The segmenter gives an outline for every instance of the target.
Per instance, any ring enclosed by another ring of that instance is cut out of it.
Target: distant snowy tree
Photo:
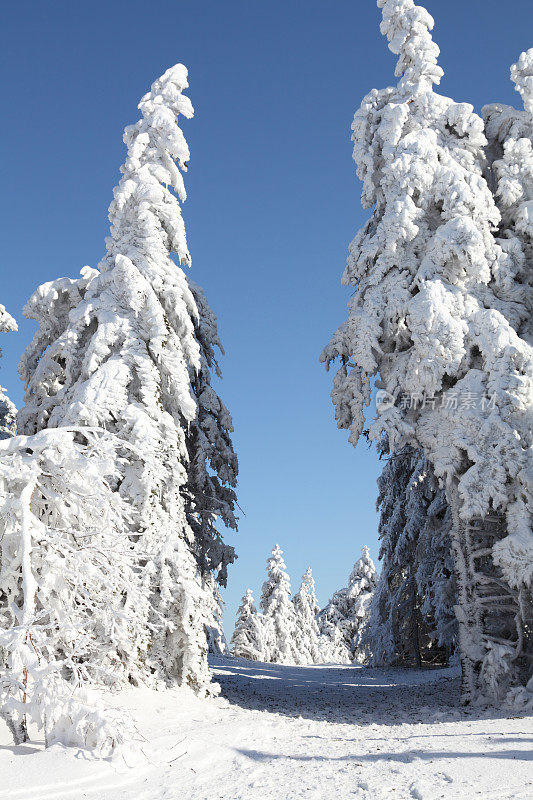
[[[319,612],[317,616],[317,623],[320,635],[321,659],[322,663],[344,663],[346,664],[351,662],[351,653],[346,644],[341,625],[343,617],[339,609],[340,601],[339,594],[335,593],[324,609]]]
[[[343,629],[346,587],[335,593],[324,608],[318,612],[316,619],[321,637],[325,663],[351,663],[351,648],[345,639]]]
[[[361,640],[364,628],[367,621],[370,601],[377,584],[377,573],[373,562],[370,556],[369,548],[365,545],[362,550],[362,556],[356,563],[349,577],[347,597],[348,613],[345,625],[345,637],[348,636],[351,642],[351,654],[353,660],[362,661]]]
[[[267,579],[263,584],[260,604],[263,614],[265,629],[265,661],[277,663],[296,664],[302,661],[295,642],[296,615],[293,603],[290,598],[291,594],[290,581],[283,558],[283,552],[277,543],[267,561]]]
[[[342,663],[348,663],[359,657],[360,641],[362,630],[366,620],[369,602],[377,581],[376,570],[369,553],[369,549],[365,545],[361,558],[355,564],[349,577],[348,586],[337,591],[326,606],[318,615],[318,623],[320,631],[330,642],[332,660]]]
[[[433,26],[431,15],[410,0],[377,0],[383,14],[382,30],[397,55],[398,87],[370,91],[353,120],[354,156],[363,185],[363,207],[374,208],[371,218],[352,242],[343,283],[356,287],[346,322],[338,329],[322,356],[327,366],[341,359],[332,394],[339,428],[350,428],[350,439],[355,445],[365,425],[364,406],[370,405],[373,376],[377,376],[378,419],[370,426],[370,437],[378,441],[386,434],[393,453],[407,445],[423,448],[438,478],[444,481],[453,520],[451,534],[458,584],[457,610],[465,703],[488,695],[500,699],[510,685],[527,681],[530,671],[528,627],[515,592],[507,585],[495,595],[493,589],[502,576],[490,576],[491,562],[492,546],[504,534],[523,537],[532,504],[526,466],[531,443],[532,349],[519,334],[530,312],[517,259],[496,235],[501,216],[486,178],[487,158],[483,123],[470,106],[436,94],[431,86],[443,76],[437,61],[439,51],[429,32]],[[520,85],[531,86],[524,69]]]
[[[20,372],[26,383],[25,406],[19,414],[19,429],[27,435],[46,428],[76,425],[104,428],[128,443],[133,456],[122,464],[117,490],[132,512],[131,540],[138,544],[139,559],[152,607],[152,640],[147,668],[158,678],[185,683],[201,691],[209,683],[205,630],[212,620],[214,583],[205,572],[214,569],[222,583],[233,554],[214,527],[215,513],[232,525],[236,463],[229,438],[231,419],[208,384],[216,333],[205,303],[201,313],[194,297],[200,297],[172,257],[189,266],[190,262],[180,204],[186,196],[180,169],[186,171],[190,153],[178,123],[179,113],[191,118],[194,109],[183,91],[187,86],[187,69],[177,64],[154,83],[139,105],[143,118],[124,132],[128,153],[109,213],[111,230],[106,253],[97,271],[86,269],[77,283],[62,279],[40,288],[26,305],[25,315],[38,321],[39,329],[21,361]],[[200,491],[211,496],[200,506]],[[202,457],[208,460],[208,470],[202,473]],[[225,447],[219,455],[215,449],[221,441]]]
[[[315,664],[322,663],[325,659],[321,647],[322,642],[316,618],[319,608],[315,592],[315,584],[310,566],[303,576],[300,588],[293,598],[293,602],[296,613],[295,643],[302,663]]]
[[[423,663],[445,663],[454,646],[456,623],[453,610],[456,592],[449,532],[451,521],[444,490],[439,488],[430,465],[421,452],[407,447],[391,456],[378,480],[380,519],[379,525],[381,573],[370,607],[368,623],[363,634],[363,646],[373,666],[397,664],[421,667]]]
[[[265,628],[263,618],[258,614],[254,604],[252,590],[248,589],[243,597],[241,605],[238,610],[237,620],[230,644],[233,655],[238,657],[256,661],[265,661]]]
[[[17,741],[24,740],[27,715],[44,730],[47,741],[75,742],[106,749],[112,724],[84,702],[77,689],[93,684],[115,686],[142,679],[150,642],[148,624],[151,609],[142,588],[142,578],[128,533],[128,508],[114,489],[116,480],[117,448],[124,449],[120,439],[86,429],[47,430],[30,437],[16,436],[0,442],[0,714],[6,717]]]
[[[5,390],[0,385],[0,439],[14,435],[16,428],[16,408],[7,395]],[[0,304],[0,332],[18,331],[16,320],[6,311],[4,306]]]

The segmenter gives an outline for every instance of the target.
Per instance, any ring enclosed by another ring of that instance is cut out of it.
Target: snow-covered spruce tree
[[[524,535],[531,502],[526,470],[531,444],[532,350],[519,333],[527,316],[526,290],[515,262],[496,234],[501,217],[484,174],[487,166],[483,124],[470,105],[437,95],[432,87],[443,74],[437,63],[439,49],[431,39],[432,17],[410,0],[377,0],[383,11],[382,32],[388,37],[390,50],[398,54],[398,86],[368,93],[353,120],[354,156],[363,185],[362,205],[374,208],[371,218],[352,242],[343,282],[356,288],[347,321],[339,328],[321,357],[328,367],[338,358],[341,362],[332,393],[339,428],[350,428],[350,441],[355,444],[364,427],[364,406],[370,405],[373,376],[380,374],[376,385],[388,402],[381,402],[369,435],[376,441],[386,434],[393,453],[405,445],[423,448],[438,478],[444,481],[453,519],[451,534],[458,588],[457,609],[459,648],[463,673],[463,702],[504,696],[509,685],[523,685],[531,673],[531,636],[520,597],[494,565],[491,548],[505,535]]]
[[[348,586],[335,592],[333,596],[325,608],[320,611],[317,618],[319,628],[322,635],[329,639],[330,649],[330,658],[341,663],[348,663],[360,658],[361,654],[360,647],[361,636],[368,611],[368,606],[372,593],[376,586],[377,578],[375,567],[370,556],[368,547],[364,546],[361,559],[356,562],[349,577]]]
[[[328,663],[350,663],[351,649],[345,639],[342,627],[345,617],[344,610],[347,587],[336,591],[325,607],[317,613],[316,619],[321,638],[324,661]]]
[[[186,431],[193,430],[199,413],[191,375],[203,369],[202,347],[197,337],[199,313],[185,274],[172,259],[174,255],[187,266],[190,262],[179,200],[186,199],[181,170],[186,170],[190,153],[178,123],[179,113],[191,118],[194,109],[183,91],[187,86],[187,70],[178,64],[156,81],[138,105],[143,117],[124,132],[128,153],[109,213],[111,228],[106,254],[95,273],[84,274],[77,286],[49,285],[32,297],[24,312],[39,322],[40,329],[21,360],[20,371],[26,383],[26,404],[19,414],[19,429],[27,434],[49,427],[82,425],[102,427],[129,443],[132,455],[123,466],[117,489],[132,511],[131,539],[138,544],[139,558],[153,610],[153,635],[145,673],[202,690],[208,683],[205,626],[212,618],[212,581],[208,580],[203,567],[216,561],[222,575],[229,556],[221,549],[219,536],[213,546],[197,543],[187,515],[200,512],[187,489],[189,460]],[[69,302],[69,292],[75,303],[64,319],[64,330],[46,328],[47,302],[53,296],[55,305]]]
[[[370,605],[368,622],[364,630],[362,645],[371,664],[377,666],[396,664],[421,667],[423,663],[446,663],[453,649],[456,626],[453,608],[455,601],[455,587],[449,530],[451,521],[444,490],[439,488],[430,466],[421,451],[406,447],[390,457],[378,481],[380,519],[379,526],[381,573]]]
[[[25,740],[27,716],[43,729],[47,745],[56,741],[99,749],[105,756],[124,738],[112,718],[86,699],[82,689],[93,684],[114,686],[141,678],[149,640],[149,604],[144,592],[133,545],[128,536],[128,507],[115,490],[120,439],[88,429],[63,429],[43,431],[30,437],[18,436],[0,441],[0,713],[6,718],[17,742]]]
[[[290,579],[287,573],[282,551],[277,543],[267,561],[267,580],[263,583],[260,605],[263,615],[265,639],[265,647],[264,660],[276,663],[295,664],[302,663],[303,659],[297,649],[295,639],[296,617],[294,606],[290,598],[291,594]]]
[[[16,428],[16,407],[7,395],[5,390],[0,385],[0,439],[14,435]],[[18,329],[16,321],[6,310],[4,306],[0,304],[0,332],[4,332],[17,331]]]
[[[317,615],[316,619],[319,630],[320,637],[321,663],[351,663],[350,651],[346,644],[341,627],[343,616],[340,608],[342,604],[342,594],[346,589],[342,589],[340,592],[336,592],[325,607]]]
[[[265,627],[263,617],[258,614],[254,604],[252,590],[248,589],[243,597],[241,605],[238,610],[237,620],[230,644],[233,655],[238,657],[256,661],[265,661]]]
[[[228,564],[235,560],[234,548],[225,544],[215,522],[220,517],[227,527],[237,528],[234,507],[236,496],[233,488],[236,484],[238,466],[237,457],[233,450],[230,433],[233,429],[230,413],[210,384],[211,370],[219,377],[221,373],[216,358],[216,348],[224,352],[218,336],[216,318],[209,306],[202,290],[187,277],[187,281],[195,300],[198,315],[193,318],[195,334],[200,350],[200,368],[189,367],[191,387],[196,403],[196,415],[185,431],[188,455],[187,468],[187,484],[183,491],[186,503],[187,519],[194,533],[195,555],[199,564],[211,612],[205,623],[209,652],[224,652],[225,642],[222,626],[222,603],[217,584],[226,585]],[[31,297],[25,308],[25,315],[39,322],[39,328],[21,360],[21,372],[25,375],[32,373],[47,347],[57,340],[68,329],[70,312],[83,300],[90,284],[99,274],[97,270],[84,266],[78,279],[61,278],[41,285]]]
[[[517,315],[516,320],[511,320],[520,336],[531,344],[533,340],[533,217],[532,209],[533,197],[533,48],[521,54],[517,63],[511,67],[511,77],[517,90],[522,95],[524,110],[519,110],[500,104],[494,104],[484,107],[485,131],[489,144],[486,149],[488,157],[487,180],[491,183],[501,218],[497,234],[498,243],[508,252],[516,273],[515,281],[509,285],[524,303],[528,311],[526,315]],[[513,550],[517,556],[514,570],[525,578],[524,584],[531,584],[533,565],[533,536],[527,534],[525,525],[522,530],[498,545],[498,552],[508,551],[505,561],[513,561]]]
[[[322,641],[316,619],[319,609],[315,591],[315,584],[311,568],[309,566],[302,579],[299,591],[293,596],[293,602],[296,614],[296,628],[295,633],[296,647],[300,655],[300,659],[303,663],[314,664],[322,663],[326,659],[320,645]]]

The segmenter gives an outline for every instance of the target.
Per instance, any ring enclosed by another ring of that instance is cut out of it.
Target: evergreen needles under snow
[[[456,622],[453,610],[456,594],[450,535],[451,517],[443,489],[439,488],[430,465],[421,452],[407,447],[390,456],[378,481],[380,518],[378,530],[381,542],[380,553],[382,568],[370,607],[368,623],[363,634],[363,646],[370,663],[375,666],[401,665],[421,667],[423,663],[446,664],[455,646]]]

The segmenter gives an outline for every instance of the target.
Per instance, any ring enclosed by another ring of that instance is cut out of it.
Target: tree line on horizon
[[[350,574],[347,587],[337,591],[322,611],[318,604],[311,567],[304,574],[298,591],[291,599],[291,584],[280,547],[276,544],[267,560],[267,578],[262,587],[259,613],[255,607],[252,589],[247,589],[237,613],[237,620],[230,644],[231,652],[234,656],[256,661],[297,665],[345,663],[362,660],[360,645],[367,613],[367,606],[376,585],[376,571],[367,546],[363,547],[362,556],[355,564]]]

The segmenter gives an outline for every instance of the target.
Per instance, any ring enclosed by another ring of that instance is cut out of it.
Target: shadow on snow
[[[374,669],[352,665],[295,666],[254,662],[228,656],[209,657],[214,679],[221,685],[221,693],[229,702],[242,708],[280,714],[285,716],[330,722],[362,725],[381,724],[386,725],[432,723],[464,719],[503,719],[512,716],[526,716],[509,711],[483,707],[461,708],[459,704],[459,674],[456,668],[415,670],[394,668]]]

